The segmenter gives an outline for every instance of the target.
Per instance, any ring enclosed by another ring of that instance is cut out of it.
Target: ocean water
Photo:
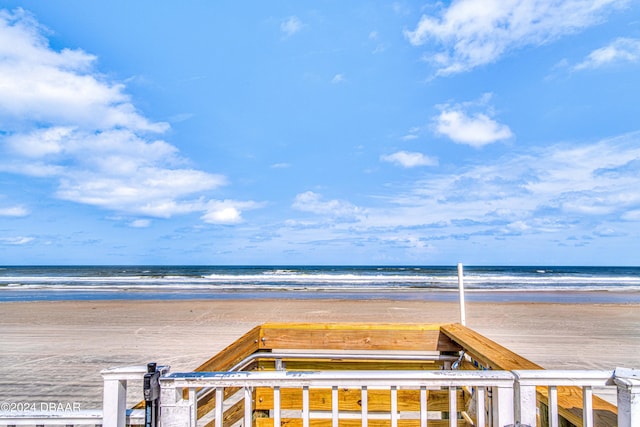
[[[297,298],[418,299],[447,301],[457,300],[458,281],[456,265],[450,266],[6,266],[0,267],[0,301],[140,299],[163,299]],[[557,267],[533,266],[501,267],[465,266],[463,276],[466,298],[470,300],[495,301],[598,302],[640,303],[640,267]]]

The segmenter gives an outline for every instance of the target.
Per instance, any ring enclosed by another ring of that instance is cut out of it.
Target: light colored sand
[[[207,301],[131,301],[0,303],[0,401],[81,403],[83,409],[98,407],[102,397],[100,370],[114,366],[145,364],[150,361],[171,365],[173,372],[191,370],[255,326],[268,321],[295,322],[458,322],[458,307],[456,303],[413,301],[276,300],[211,300]],[[497,342],[548,369],[561,368],[576,369],[628,367],[640,368],[640,305],[509,303],[471,303],[467,302],[467,325]]]

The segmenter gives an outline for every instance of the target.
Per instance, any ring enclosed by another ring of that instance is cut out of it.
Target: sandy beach
[[[260,300],[12,302],[0,304],[0,401],[37,403],[44,402],[75,403],[86,409],[100,407],[102,397],[102,382],[100,370],[115,366],[145,364],[151,361],[170,366],[173,372],[191,370],[229,344],[249,329],[264,322],[391,322],[404,323],[457,322],[459,318],[458,303],[442,302],[379,300]],[[497,342],[546,368],[589,369],[597,368],[610,369],[620,366],[640,368],[640,304],[624,304],[492,303],[474,302],[467,304],[467,325]]]

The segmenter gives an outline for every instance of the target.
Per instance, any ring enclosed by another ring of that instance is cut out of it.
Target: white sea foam
[[[165,290],[176,289],[185,290],[189,289],[254,290],[285,289],[307,290],[324,289],[359,290],[379,290],[426,289],[437,290],[456,289],[458,277],[415,274],[373,274],[300,272],[292,270],[273,270],[254,274],[221,274],[215,273],[199,276],[195,275],[124,275],[102,276],[66,276],[54,275],[22,276],[0,276],[0,289],[61,289],[74,290],[123,289]],[[578,290],[640,290],[640,276],[604,276],[550,275],[545,273],[524,275],[494,274],[468,274],[464,276],[465,287],[470,290],[529,290],[561,291]]]

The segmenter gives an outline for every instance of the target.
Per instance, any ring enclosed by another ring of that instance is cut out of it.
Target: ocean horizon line
[[[86,299],[92,296],[98,298],[148,298],[161,296],[168,299],[191,297],[224,298],[263,295],[291,296],[294,292],[306,298],[308,294],[350,298],[377,298],[379,294],[386,297],[443,298],[459,287],[457,266],[384,265],[314,266],[283,265],[265,266],[252,265],[232,266],[216,266],[121,265],[113,266],[0,266],[0,301],[36,298],[56,298]],[[537,296],[548,294],[591,292],[592,297],[598,293],[609,298],[613,293],[630,296],[640,295],[640,267],[516,266],[466,266],[463,275],[464,286],[470,295],[497,295],[497,290],[505,294]]]

